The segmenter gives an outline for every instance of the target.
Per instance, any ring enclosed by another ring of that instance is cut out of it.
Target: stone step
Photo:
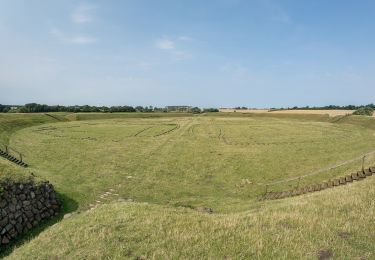
[[[366,176],[363,171],[358,171],[358,176],[361,178],[365,178]]]
[[[15,157],[7,153],[2,150],[0,150],[0,156],[1,156],[6,159],[18,165],[26,168],[27,167],[29,166],[25,163],[21,161]]]
[[[371,169],[365,169],[364,172],[366,176],[371,176],[372,174],[373,173],[369,170]]]

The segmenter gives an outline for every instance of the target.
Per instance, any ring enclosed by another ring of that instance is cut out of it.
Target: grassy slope
[[[73,121],[89,120],[108,119],[141,118],[152,118],[173,117],[189,117],[194,116],[190,113],[71,113],[73,114],[68,114],[64,117],[67,119]]]
[[[137,203],[114,202],[91,211],[78,214],[51,227],[36,238],[15,250],[9,257],[15,259],[39,258],[44,259],[54,256],[61,258],[96,258],[115,257],[119,258],[143,256],[159,258],[224,258],[274,258],[295,259],[306,258],[315,259],[318,251],[322,249],[331,249],[336,259],[374,258],[375,249],[372,240],[375,234],[374,225],[372,225],[375,208],[373,200],[375,179],[370,178],[366,181],[313,194],[285,200],[257,203],[254,210],[233,214],[220,214],[208,215],[188,209]],[[348,117],[338,123],[354,123],[374,129],[374,123],[361,117]],[[309,116],[305,120],[312,120]]]
[[[123,197],[145,202],[193,207],[205,206],[221,212],[231,212],[249,209],[257,199],[265,190],[265,186],[258,184],[293,176],[297,176],[359,155],[375,146],[375,141],[371,131],[351,125],[338,125],[321,122],[311,121],[311,115],[298,120],[293,118],[253,117],[247,115],[243,117],[216,117],[151,118],[120,118],[107,120],[83,121],[51,124],[24,129],[13,135],[12,145],[27,155],[28,161],[36,174],[51,181],[59,191],[77,202],[82,209],[86,208],[97,199],[99,195],[112,188]],[[330,176],[324,175],[315,176],[302,181],[309,183],[322,180],[358,169],[360,163],[357,162],[332,172]],[[175,124],[179,124],[180,128],[168,134],[155,137],[157,134],[173,128]],[[248,185],[247,180],[254,183]],[[277,188],[285,189],[285,185]],[[123,117],[128,114],[118,114]],[[290,144],[284,142],[295,142]]]
[[[57,120],[53,118],[47,116],[43,114],[6,114],[0,113],[0,148],[4,150],[4,145],[8,145],[11,137],[14,133],[24,128],[47,123],[56,122]],[[30,177],[30,171],[22,168],[16,165],[1,157],[0,158],[0,179],[10,179],[19,180]],[[13,150],[9,148],[9,153],[14,154],[17,158],[19,154],[15,154]]]
[[[31,177],[30,170],[20,167],[9,161],[1,158],[0,161],[0,181],[2,180],[11,179],[15,181],[19,181],[27,179]]]
[[[56,122],[57,120],[43,114],[12,114],[10,113],[6,114],[0,113],[0,142],[7,144],[11,135],[15,132],[21,129],[35,125],[47,123]]]
[[[160,259],[260,259],[316,259],[321,250],[330,251],[335,259],[375,259],[375,247],[373,240],[375,233],[374,219],[375,203],[373,199],[375,195],[375,176],[368,180],[308,195],[262,204],[257,210],[225,215],[216,214],[210,215],[181,208],[173,208],[148,204],[119,202],[104,205],[94,210],[75,215],[53,226],[28,243],[15,250],[8,259],[37,259],[66,258],[70,259],[131,258],[142,257]]]

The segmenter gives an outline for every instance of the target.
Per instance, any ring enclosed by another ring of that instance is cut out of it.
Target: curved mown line
[[[352,183],[353,181],[357,181],[362,180],[375,174],[375,167],[371,167],[360,171],[338,178],[331,180],[318,184],[313,184],[291,190],[284,191],[278,192],[266,192],[263,197],[264,200],[270,200],[279,199],[296,196],[304,194],[323,190],[329,188],[331,188],[342,185],[346,185],[348,183]]]
[[[156,137],[160,136],[165,135],[180,128],[180,125],[179,124],[175,124],[175,127],[166,131],[163,132],[156,135],[153,136]]]
[[[54,119],[58,121],[67,121],[56,116],[46,113],[45,114],[45,115]]]
[[[148,127],[147,127],[139,131],[135,134],[134,133],[134,137],[135,137],[148,130],[149,129],[150,129],[155,126],[150,126]]]
[[[221,139],[224,134],[224,130],[221,128],[219,128],[219,133],[218,138]]]
[[[190,134],[194,136],[195,134],[195,133],[194,129],[201,124],[195,124],[191,126],[188,131],[189,131]]]

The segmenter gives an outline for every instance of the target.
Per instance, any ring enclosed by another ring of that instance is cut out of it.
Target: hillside
[[[121,201],[101,206],[96,209],[75,215],[52,226],[28,243],[14,250],[8,259],[41,259],[60,258],[81,259],[94,258],[165,259],[198,259],[203,258],[220,259],[224,257],[231,259],[328,259],[329,255],[337,259],[373,259],[375,250],[373,239],[375,235],[375,228],[372,223],[375,212],[375,204],[373,199],[375,195],[375,176],[367,180],[346,186],[328,190],[313,194],[279,201],[263,203],[255,210],[232,214],[212,214],[202,213],[187,209]]]
[[[12,259],[89,258],[141,258],[172,259],[213,258],[246,259],[250,258],[309,259],[332,256],[338,259],[373,259],[374,248],[370,239],[375,233],[374,226],[370,225],[375,207],[373,202],[375,177],[315,193],[282,200],[261,201],[267,184],[296,177],[347,161],[342,165],[302,179],[298,184],[294,181],[269,186],[269,190],[284,190],[298,185],[315,183],[347,174],[360,169],[362,160],[350,160],[374,150],[375,144],[375,121],[371,118],[356,116],[330,118],[324,115],[305,115],[210,113],[199,116],[166,114],[116,114],[79,114],[34,114],[0,118],[0,126],[4,129],[2,137],[12,148],[23,153],[30,167],[24,170],[1,158],[0,167],[3,176],[29,176],[31,172],[38,178],[49,180],[59,193],[64,205],[64,212],[73,214],[57,222],[48,222],[1,254]],[[375,165],[375,155],[367,155],[364,166]]]

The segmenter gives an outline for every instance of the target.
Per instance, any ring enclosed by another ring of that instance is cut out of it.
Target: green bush
[[[360,108],[352,113],[354,114],[352,115],[359,115],[372,116],[374,112],[374,109],[370,107],[364,107]]]

